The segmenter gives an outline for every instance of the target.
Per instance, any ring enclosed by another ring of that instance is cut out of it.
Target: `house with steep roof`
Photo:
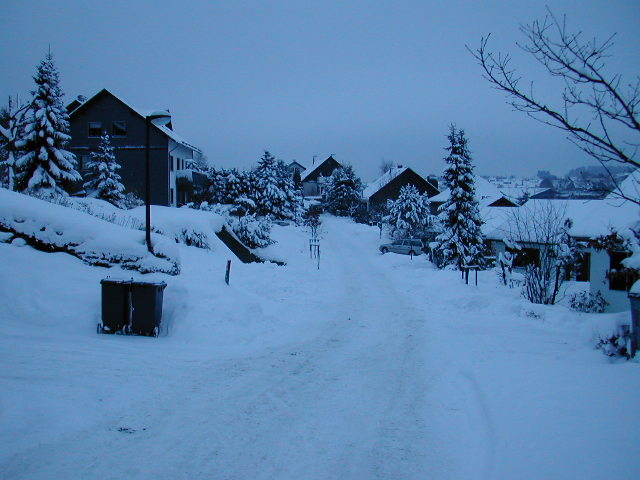
[[[104,89],[90,98],[79,97],[68,105],[71,140],[67,149],[77,156],[79,173],[86,173],[86,166],[92,152],[97,151],[101,136],[105,133],[109,134],[117,161],[122,167],[117,171],[127,192],[133,192],[142,199],[145,195],[146,116],[155,111],[136,108],[108,90]],[[201,150],[175,132],[171,122],[164,126],[150,125],[151,197],[151,204],[173,206],[188,202],[192,196],[206,186],[206,176],[192,168],[202,154]]]
[[[328,180],[336,169],[340,168],[343,166],[331,155],[302,178],[303,190],[303,195],[305,198],[314,197],[321,197],[325,193]]]
[[[377,206],[386,205],[388,199],[397,199],[402,187],[408,185],[414,185],[421,194],[427,194],[428,197],[434,197],[440,193],[437,188],[429,181],[425,179],[409,167],[398,166],[391,169],[374,181],[368,184],[363,193],[363,201],[366,202],[368,212]]]

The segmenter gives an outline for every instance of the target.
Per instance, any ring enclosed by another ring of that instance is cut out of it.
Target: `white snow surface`
[[[438,271],[424,258],[378,253],[378,229],[323,215],[320,265],[309,256],[308,233],[292,225],[272,229],[278,243],[268,248],[286,260],[288,265],[232,263],[230,286],[223,281],[226,261],[233,258],[219,241],[209,250],[177,245],[183,265],[179,277],[90,267],[68,254],[45,254],[25,246],[0,244],[0,470],[2,479],[419,479],[589,479],[640,477],[640,367],[637,362],[615,362],[593,349],[594,331],[611,331],[617,323],[627,321],[629,314],[578,314],[561,305],[536,307],[519,296],[519,291],[499,285],[494,272],[479,272],[478,286],[464,284],[456,271]],[[101,302],[100,280],[108,276],[167,282],[160,338],[96,334]]]

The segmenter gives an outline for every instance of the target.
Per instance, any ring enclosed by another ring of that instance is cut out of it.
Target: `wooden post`
[[[231,260],[228,260],[227,263],[226,267],[225,280],[226,284],[229,285],[230,278]]]

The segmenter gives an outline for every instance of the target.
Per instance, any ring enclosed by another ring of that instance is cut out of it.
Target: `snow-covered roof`
[[[627,176],[627,178],[621,182],[617,188],[607,195],[606,199],[621,199],[622,196],[630,198],[640,199],[640,169],[637,169]]]
[[[500,240],[506,236],[510,230],[510,226],[518,217],[524,222],[531,218],[530,224],[539,224],[542,217],[550,212],[556,212],[564,218],[572,219],[572,226],[568,233],[575,238],[593,238],[610,233],[612,228],[619,231],[628,228],[637,222],[640,217],[640,206],[636,205],[631,202],[622,202],[618,200],[579,200],[541,199],[539,200],[530,200],[521,207],[510,208],[488,207],[481,208],[481,216],[486,223],[483,227],[483,233],[487,238]]]
[[[369,198],[401,174],[405,172],[410,167],[394,167],[374,181],[369,183],[363,192],[363,198],[367,199]]]
[[[474,181],[476,193],[476,200],[479,202],[480,206],[487,206],[497,200],[504,196],[498,188],[487,180],[479,176],[474,176]],[[442,203],[446,202],[450,196],[450,189],[445,189],[438,194],[430,198],[430,202]]]

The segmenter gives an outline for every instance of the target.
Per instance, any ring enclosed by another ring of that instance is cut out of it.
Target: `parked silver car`
[[[391,243],[380,245],[379,250],[384,254],[388,252],[398,253],[403,254],[419,255],[425,252],[425,247],[423,242],[419,239],[405,239],[397,240]]]

